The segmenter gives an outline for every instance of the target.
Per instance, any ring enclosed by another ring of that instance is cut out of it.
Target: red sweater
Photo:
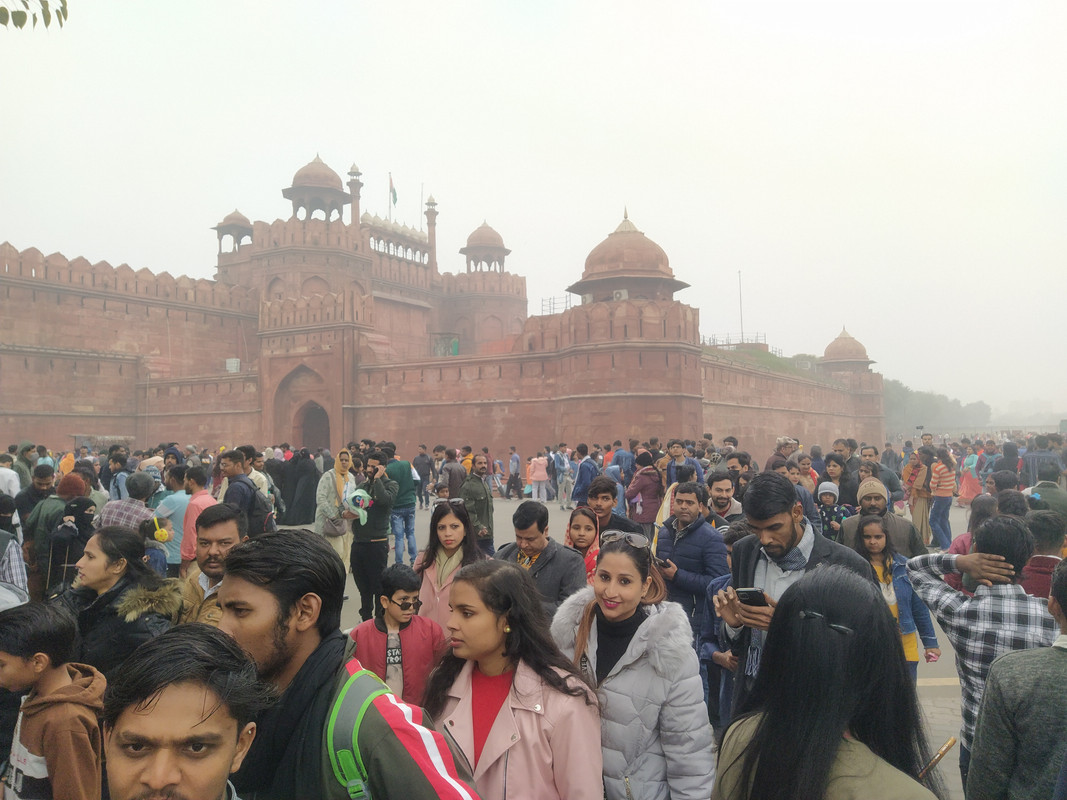
[[[401,699],[405,702],[414,705],[421,705],[426,681],[444,647],[444,636],[440,625],[428,617],[416,616],[400,630],[401,652],[401,662],[404,686]],[[384,681],[386,676],[386,660],[387,638],[384,621],[379,617],[362,623],[351,631],[351,637],[356,644],[355,654],[366,669],[372,671]]]
[[[1034,597],[1045,598],[1049,597],[1052,573],[1060,559],[1053,557],[1034,554],[1023,568],[1020,583],[1026,593]]]

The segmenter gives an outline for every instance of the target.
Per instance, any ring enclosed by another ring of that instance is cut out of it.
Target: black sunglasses
[[[438,498],[433,501],[433,506],[435,507],[442,504],[447,503],[451,505],[461,506],[465,505],[463,498]]]
[[[389,601],[399,607],[403,611],[407,611],[413,608],[417,613],[423,604],[420,600],[399,602],[398,602],[389,597]]]
[[[626,532],[615,530],[609,530],[600,534],[599,538],[601,545],[620,540],[636,548],[651,548],[651,543],[649,539],[641,534]]]
[[[851,635],[855,633],[853,629],[843,625],[829,622],[826,618],[824,614],[813,610],[800,610],[799,615],[800,619],[816,619],[823,620],[829,628],[845,635]]]

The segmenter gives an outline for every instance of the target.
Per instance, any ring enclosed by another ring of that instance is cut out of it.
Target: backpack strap
[[[358,745],[359,728],[367,711],[377,698],[392,692],[377,675],[365,669],[360,669],[351,673],[336,698],[330,712],[327,727],[327,748],[333,773],[340,784],[345,787],[351,800],[371,800],[371,793],[366,784],[368,775]],[[346,668],[350,670],[359,662],[353,659]]]

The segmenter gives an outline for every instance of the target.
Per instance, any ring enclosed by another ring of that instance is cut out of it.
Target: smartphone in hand
[[[735,590],[739,600],[742,604],[752,606],[767,606],[768,604],[762,588],[739,588]]]

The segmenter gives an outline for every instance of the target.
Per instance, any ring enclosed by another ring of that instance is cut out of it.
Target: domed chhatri
[[[823,357],[824,362],[848,362],[863,361],[871,364],[866,349],[862,344],[848,333],[843,326],[840,335],[826,347]]]
[[[458,251],[467,257],[467,272],[486,271],[503,272],[505,258],[511,251],[505,247],[502,236],[485,221],[468,236],[466,246]]]
[[[237,225],[251,228],[252,224],[248,218],[236,209],[234,211],[224,217],[220,225]]]
[[[477,246],[504,247],[504,242],[501,235],[484,221],[483,224],[473,231],[467,238],[467,247]]]
[[[567,289],[570,293],[582,294],[584,303],[628,299],[673,299],[673,293],[690,285],[676,279],[664,250],[636,227],[625,212],[623,219],[616,229],[589,253],[581,280]]]
[[[292,187],[318,187],[339,190],[343,190],[342,182],[340,176],[320,159],[317,153],[315,158],[296,172],[292,182]]]

